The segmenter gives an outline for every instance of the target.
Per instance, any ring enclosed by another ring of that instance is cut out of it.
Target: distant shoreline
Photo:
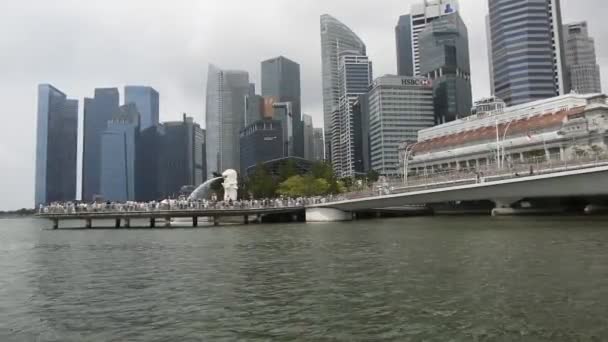
[[[21,209],[13,211],[0,211],[0,219],[21,218],[26,218],[33,217],[36,213],[35,209],[27,209],[23,208],[25,209]]]

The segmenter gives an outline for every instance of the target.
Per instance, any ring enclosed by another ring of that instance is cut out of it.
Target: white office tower
[[[331,129],[332,145],[331,156],[335,173],[340,177],[353,177],[355,174],[355,133],[353,111],[353,104],[357,100],[359,95],[366,94],[372,81],[372,65],[367,56],[361,55],[357,55],[355,51],[345,51],[340,54],[339,71],[339,106],[332,114]]]
[[[322,71],[324,122],[325,143],[326,145],[325,154],[326,158],[331,158],[332,113],[338,109],[340,96],[339,75],[339,57],[342,52],[347,50],[354,51],[359,55],[366,56],[366,47],[362,40],[348,27],[330,15],[325,14],[320,17],[321,35]]]
[[[396,176],[400,173],[399,160],[399,144],[408,141],[416,141],[418,137],[418,131],[433,126],[435,122],[434,117],[434,109],[432,80],[425,78],[416,78],[390,75],[386,75],[375,79],[369,94],[369,111],[371,163],[372,169],[386,176]]]

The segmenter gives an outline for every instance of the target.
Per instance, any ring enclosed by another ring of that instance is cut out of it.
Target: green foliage
[[[257,199],[264,198],[272,198],[279,194],[284,196],[295,197],[323,196],[331,194],[338,194],[346,191],[346,187],[335,176],[331,164],[323,162],[318,162],[313,165],[311,171],[305,175],[299,175],[297,167],[294,161],[290,160],[280,166],[278,177],[271,174],[267,167],[262,164],[258,164],[254,173],[243,185],[243,193],[246,195],[240,198],[248,198],[252,196]]]
[[[290,159],[283,163],[279,166],[279,182],[283,182],[291,177],[298,175],[298,172],[295,161],[294,161]]]
[[[374,170],[370,170],[367,174],[367,178],[368,182],[373,183],[377,182],[379,179],[380,175],[378,172]]]
[[[262,164],[258,164],[256,168],[254,173],[247,183],[246,187],[248,192],[256,199],[265,198],[270,198],[274,197],[277,189],[276,183],[266,166]]]
[[[319,178],[315,179],[312,175],[302,176],[298,176],[291,177],[279,185],[278,193],[284,196],[293,197],[302,197],[321,196],[326,194],[329,188],[329,185],[325,179]]]

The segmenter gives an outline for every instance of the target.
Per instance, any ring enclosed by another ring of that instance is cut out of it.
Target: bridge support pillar
[[[219,218],[218,216],[214,216],[213,218],[213,222],[214,226],[219,226]]]
[[[608,205],[602,204],[588,204],[584,209],[585,214],[590,215],[596,215],[603,214],[601,215],[608,213]]]
[[[352,213],[330,208],[306,208],[306,222],[329,222],[352,221],[353,217]]]
[[[151,218],[150,221],[149,225],[151,229],[152,228],[155,228],[155,224],[156,222],[155,218]]]
[[[247,225],[249,224],[249,217],[250,216],[246,215],[244,217],[244,224]]]
[[[125,218],[124,221],[124,226],[125,228],[129,228],[131,227],[130,218]]]
[[[92,227],[92,219],[88,218],[90,219],[86,219],[85,222],[85,224],[86,228],[91,229]]]
[[[53,229],[55,230],[59,228],[59,220],[57,219],[53,219]]]
[[[518,210],[512,208],[512,205],[520,201],[522,198],[504,198],[502,199],[496,199],[492,200],[495,204],[495,208],[491,211],[492,216],[517,215]]]
[[[192,218],[193,223],[193,227],[196,227],[194,228],[198,227],[198,216],[197,218],[196,216]]]
[[[166,217],[165,220],[165,227],[167,228],[171,228],[171,219],[170,217]]]
[[[115,218],[115,228],[120,228],[121,226],[121,219],[117,218],[116,220]]]

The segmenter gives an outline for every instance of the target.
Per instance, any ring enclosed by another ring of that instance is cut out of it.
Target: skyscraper
[[[564,76],[564,56],[562,44],[562,29],[560,4],[559,0],[488,0],[489,6],[489,15],[488,22],[490,29],[488,33],[491,48],[490,61],[493,84],[493,95],[503,99],[508,106],[516,105],[552,97],[568,92],[568,86]]]
[[[140,115],[140,130],[142,131],[148,128],[159,124],[159,93],[151,87],[143,86],[125,86],[125,98],[124,103],[128,104],[132,103],[135,104]]]
[[[82,166],[82,201],[90,201],[94,200],[95,196],[100,195],[101,147],[102,136],[107,127],[107,123],[111,120],[114,114],[118,112],[119,106],[119,91],[115,88],[100,88],[95,90],[95,94],[94,98],[85,98],[84,109],[83,155]]]
[[[397,60],[398,74],[402,76],[417,76],[421,75],[420,65],[421,61],[419,42],[419,34],[425,29],[428,24],[441,17],[458,11],[459,6],[457,0],[423,0],[411,6],[410,14],[401,16],[395,29],[397,53]]]
[[[318,161],[322,161],[325,159],[324,150],[325,146],[324,141],[324,137],[323,128],[314,128],[314,134],[313,138],[314,152],[313,159],[311,160]]]
[[[322,69],[323,97],[324,121],[325,145],[326,143],[325,154],[326,158],[330,159],[332,155],[332,113],[338,109],[340,98],[340,85],[339,70],[340,54],[344,51],[349,50],[355,52],[359,55],[366,56],[366,47],[362,40],[348,27],[330,15],[325,14],[320,17],[321,35]]]
[[[367,93],[372,82],[372,65],[367,56],[357,55],[355,51],[343,51],[340,56],[339,69],[339,82],[340,88],[339,107],[333,112],[332,121],[332,152],[332,161],[334,170],[339,177],[352,177],[356,175],[355,160],[361,160],[361,156],[356,156],[355,124],[352,107],[354,103],[358,100],[359,95]]]
[[[383,175],[390,176],[398,175],[400,171],[399,164],[399,144],[405,141],[417,141],[419,130],[434,126],[434,113],[432,80],[425,78],[416,78],[388,75],[375,79],[368,96],[369,102],[370,148],[372,169]]]
[[[100,194],[104,200],[109,201],[123,202],[136,200],[136,151],[139,133],[140,117],[137,107],[133,102],[120,107],[118,111],[107,124],[107,128],[102,135],[101,146]]]
[[[245,117],[245,121],[244,125],[247,126],[253,123],[262,118],[262,113],[264,100],[262,96],[256,94],[255,89],[255,84],[249,84],[249,91],[246,97],[245,102],[246,112]]]
[[[435,118],[436,124],[442,124],[469,115],[472,105],[472,97],[470,73],[470,62],[467,29],[458,12],[432,20],[419,35],[420,71],[422,75],[433,80],[435,111]]]
[[[182,121],[167,122],[163,123],[164,133],[162,137],[160,149],[159,184],[159,192],[162,198],[174,197],[178,195],[182,187],[187,186],[192,186],[196,187],[203,183],[205,179],[206,170],[205,155],[206,151],[205,132],[200,126],[192,117],[187,117],[184,113]]]
[[[294,150],[295,156],[304,157],[303,127],[301,120],[301,96],[300,73],[300,65],[282,56],[281,56],[261,62],[261,70],[262,96],[267,97],[274,97],[279,102],[290,102],[292,105],[292,122],[294,134]]]
[[[354,139],[354,169],[356,174],[367,174],[371,169],[370,137],[369,116],[369,97],[367,93],[358,96],[357,100],[353,103],[352,108]]]
[[[209,65],[206,100],[206,126],[207,134],[206,139],[207,177],[212,178],[214,172],[222,172],[227,169],[240,170],[239,132],[244,128],[245,118],[245,99],[249,92],[250,86],[248,73],[243,71],[222,70],[213,65]]]
[[[261,163],[272,160],[282,158],[284,152],[282,122],[277,120],[267,119],[261,119],[244,128],[240,133],[241,157],[241,168],[240,173],[244,178],[247,174],[247,169]]]
[[[600,68],[597,63],[595,49],[595,42],[593,38],[589,37],[588,31],[587,22],[580,22],[564,25],[563,29],[566,66],[566,72],[571,90],[581,94],[592,93],[601,93],[601,81]]]
[[[303,130],[304,152],[304,158],[308,160],[314,160],[314,133],[313,120],[311,116],[306,114],[302,114],[303,122]]]
[[[161,166],[163,165],[162,157],[162,153],[163,142],[165,138],[165,128],[163,124],[160,124],[141,131],[138,141],[136,156],[136,200],[145,202],[164,199],[160,187],[163,177]]]
[[[38,89],[37,131],[36,152],[35,189],[35,206],[58,201],[72,201],[76,199],[78,120],[78,100],[68,100],[65,94],[49,84],[40,84]]]

